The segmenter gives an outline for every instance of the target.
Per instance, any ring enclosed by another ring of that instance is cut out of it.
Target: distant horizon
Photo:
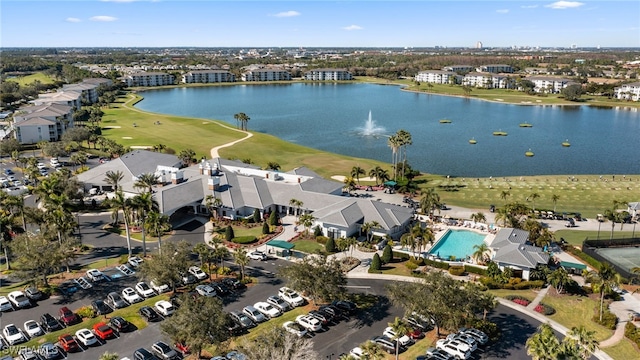
[[[0,48],[299,48],[475,48],[482,43],[482,48],[559,48],[563,49],[616,48],[640,48],[640,2],[631,0],[606,1],[538,0],[455,1],[423,0],[404,1],[372,0],[331,1],[327,0],[291,1],[164,0],[2,0],[0,15]]]
[[[296,46],[254,46],[250,45],[246,46],[181,46],[177,45],[175,46],[32,46],[20,47],[16,46],[10,47],[6,47],[0,46],[0,50],[4,49],[8,50],[17,49],[391,49],[414,50],[426,49],[443,50],[449,50],[447,49],[457,50],[461,49],[466,50],[477,50],[480,52],[490,50],[506,50],[535,52],[553,49],[564,50],[578,50],[587,49],[600,50],[617,49],[640,50],[640,46],[634,47],[580,47],[540,46],[535,48],[519,47],[515,48],[509,47],[489,47],[478,49],[471,47],[439,46],[412,47],[398,46]]]

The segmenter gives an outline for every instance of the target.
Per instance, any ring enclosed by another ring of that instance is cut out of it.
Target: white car
[[[8,300],[6,296],[0,296],[0,311],[4,312],[7,311],[13,310],[13,307],[10,301]]]
[[[468,335],[472,337],[482,345],[486,344],[489,340],[488,336],[482,331],[474,328],[462,328],[458,331],[461,333]]]
[[[215,289],[208,285],[197,285],[195,289],[198,294],[202,296],[208,297],[212,297],[216,296],[216,292]]]
[[[96,344],[98,341],[96,336],[89,330],[85,328],[84,328],[75,332],[75,336],[78,341],[85,346],[90,346]]]
[[[47,167],[44,163],[40,162],[41,163],[38,163],[36,167],[39,169],[43,169]]]
[[[258,324],[260,323],[268,320],[269,319],[263,315],[265,314],[263,314],[252,306],[248,305],[250,306],[245,306],[242,311],[246,315],[255,323]]]
[[[256,251],[253,251],[247,254],[248,257],[253,260],[258,260],[262,261],[267,260],[267,257],[265,253],[260,251]]]
[[[44,334],[44,332],[40,325],[35,321],[33,320],[29,320],[24,323],[24,329],[28,336],[31,338]]]
[[[287,287],[281,287],[278,292],[278,296],[290,304],[294,307],[302,306],[303,305],[305,300],[295,291]]]
[[[161,300],[155,303],[155,308],[157,312],[164,316],[169,316],[173,314],[175,310],[174,306],[169,302],[165,300]]]
[[[471,356],[471,351],[466,347],[460,346],[454,342],[446,339],[441,339],[436,342],[436,348],[440,349],[444,351],[448,354],[458,359],[469,359]]]
[[[141,265],[144,261],[144,260],[137,256],[133,256],[128,259],[127,263],[133,267],[136,268]]]
[[[301,325],[293,321],[288,321],[283,324],[283,328],[287,331],[298,336],[298,337],[302,337],[306,335],[307,333],[307,329]]]
[[[274,318],[279,316],[283,313],[277,308],[270,304],[266,302],[258,302],[254,304],[254,308],[255,308],[266,316],[270,318]]]
[[[390,327],[386,327],[383,333],[383,336],[385,336],[391,339],[395,342],[396,340],[396,332]],[[411,344],[412,343],[412,339],[408,336],[407,335],[403,335],[398,338],[398,341],[401,346],[405,346],[405,347]]]
[[[477,348],[477,342],[472,336],[460,333],[454,333],[447,335],[446,339],[456,341],[460,343],[468,346],[470,351],[473,352],[478,349]]]
[[[135,285],[135,289],[138,293],[138,294],[144,298],[147,298],[155,296],[155,292],[154,291],[147,283],[143,282],[139,282]]]
[[[7,342],[11,345],[15,345],[27,341],[27,340],[22,332],[13,324],[9,324],[4,327],[3,332],[4,337]]]
[[[10,302],[17,308],[27,308],[31,306],[31,302],[30,301],[22,291],[11,291],[7,296]]]
[[[152,280],[149,285],[155,292],[159,294],[169,291],[170,287],[166,284],[157,284]]]
[[[312,316],[308,315],[300,315],[298,316],[297,316],[295,321],[299,324],[306,328],[309,331],[316,332],[321,330],[322,328],[322,324],[320,320]]]
[[[349,356],[350,356],[358,360],[361,359],[365,359],[366,357],[363,350],[359,347],[355,347],[349,352]]]
[[[138,303],[143,301],[143,299],[133,288],[129,287],[127,287],[121,293],[123,298],[130,304]]]
[[[104,280],[105,279],[104,274],[99,270],[95,269],[91,269],[86,271],[87,278],[93,282],[99,282]]]
[[[117,266],[117,268],[120,272],[126,276],[130,276],[134,274],[135,272],[128,266],[124,264]]]
[[[188,270],[189,272],[199,280],[202,280],[207,279],[208,275],[197,266],[191,266]]]

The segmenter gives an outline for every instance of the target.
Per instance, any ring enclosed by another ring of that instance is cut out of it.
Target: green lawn
[[[636,359],[640,358],[640,352],[635,346],[629,339],[625,338],[617,344],[613,346],[600,349],[602,350],[616,360],[621,360]]]
[[[294,246],[293,250],[299,251],[310,254],[313,254],[319,252],[323,252],[325,249],[323,245],[313,240],[297,240],[293,242]]]
[[[569,328],[582,325],[589,331],[594,331],[596,340],[601,341],[606,339],[613,335],[613,330],[607,329],[591,320],[599,307],[599,301],[586,297],[564,295],[560,296],[548,294],[542,301],[544,303],[555,308],[556,313],[548,317]],[[550,290],[552,293],[554,290]]]
[[[505,298],[509,295],[515,295],[520,296],[529,300],[529,301],[533,301],[537,295],[535,291],[530,289],[520,290],[497,289],[489,289],[487,291],[497,297]]]
[[[555,230],[556,239],[564,238],[569,244],[577,246],[581,246],[583,241],[587,238],[590,240],[594,240],[598,239],[598,231],[565,230]],[[611,228],[610,223],[606,222],[602,224],[599,239],[602,240],[609,240],[611,233]],[[631,238],[632,232],[619,230],[619,224],[616,224],[613,236],[615,238]],[[639,226],[636,236],[640,233],[640,228]],[[629,226],[627,225],[627,230]]]
[[[49,76],[39,72],[38,72],[33,74],[24,76],[18,76],[20,77],[6,79],[6,81],[12,81],[16,82],[21,86],[25,86],[31,84],[35,81],[38,81],[43,84],[51,84],[55,82],[55,80]]]

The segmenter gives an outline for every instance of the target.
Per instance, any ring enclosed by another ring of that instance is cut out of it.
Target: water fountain
[[[385,130],[385,128],[384,127],[376,126],[375,122],[372,119],[372,114],[370,110],[369,112],[368,119],[365,123],[364,127],[360,128],[360,134],[364,136],[376,136],[384,134]]]

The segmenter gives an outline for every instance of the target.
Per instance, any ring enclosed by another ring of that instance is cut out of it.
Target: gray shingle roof
[[[489,246],[494,249],[495,253],[493,261],[508,265],[509,264],[527,268],[535,268],[537,264],[546,264],[549,260],[549,255],[543,252],[540,248],[526,244],[529,236],[528,232],[520,229],[502,228],[496,235],[494,239]]]

